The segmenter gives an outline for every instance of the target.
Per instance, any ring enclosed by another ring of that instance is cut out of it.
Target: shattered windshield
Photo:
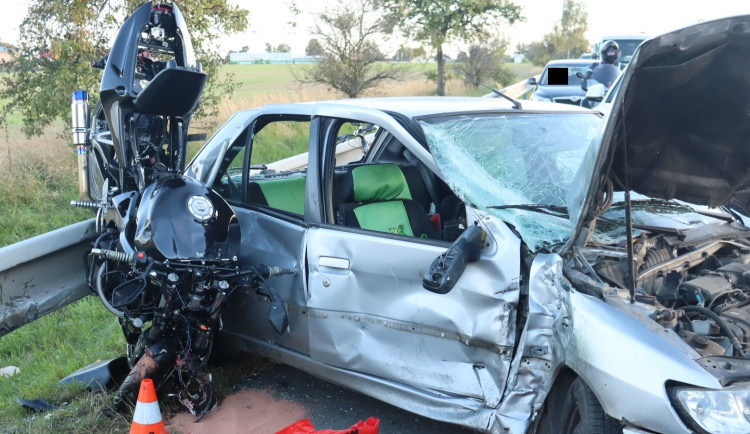
[[[446,181],[458,196],[471,205],[489,212],[513,225],[533,251],[565,242],[574,228],[565,211],[568,197],[580,197],[580,192],[571,196],[571,191],[583,189],[591,174],[577,172],[590,170],[592,164],[583,164],[587,149],[597,135],[601,119],[593,113],[550,113],[505,112],[501,113],[462,114],[420,119],[432,154]]]

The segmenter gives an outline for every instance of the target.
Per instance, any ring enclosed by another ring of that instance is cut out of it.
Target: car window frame
[[[232,150],[236,148],[239,141],[244,139],[239,151],[235,152],[235,156],[244,150],[240,191],[240,198],[224,198],[233,206],[261,211],[267,214],[272,214],[276,216],[282,216],[286,219],[292,219],[300,221],[306,221],[307,206],[305,203],[305,211],[301,214],[296,213],[271,206],[250,202],[248,186],[251,181],[250,171],[253,155],[253,149],[256,134],[264,128],[273,123],[286,122],[298,122],[307,123],[308,138],[307,142],[308,162],[305,176],[309,178],[308,174],[311,158],[310,149],[312,125],[313,121],[312,117],[308,114],[282,113],[263,113],[255,117],[252,121],[248,123],[229,145],[227,149],[227,155],[231,154]],[[211,188],[216,189],[216,184],[226,172],[233,159],[227,159],[225,155],[221,162],[216,162],[221,166],[212,180]],[[308,191],[306,186],[305,202],[307,202]],[[292,173],[297,171],[288,171]]]

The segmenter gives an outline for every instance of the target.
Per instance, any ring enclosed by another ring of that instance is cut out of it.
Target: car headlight
[[[729,433],[750,432],[750,385],[745,384],[736,386],[732,386],[719,390],[715,390],[686,387],[675,387],[673,391],[675,400],[683,410],[683,414],[687,414],[700,428],[712,433]]]
[[[542,97],[534,94],[532,94],[530,98],[531,101],[543,101],[550,102],[552,101],[551,98]]]

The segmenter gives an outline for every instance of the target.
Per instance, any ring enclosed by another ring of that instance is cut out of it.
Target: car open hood
[[[608,182],[612,181],[615,191],[629,189],[654,198],[678,199],[697,204],[716,206],[729,202],[736,191],[750,184],[750,14],[702,23],[665,34],[646,41],[637,50],[623,76],[612,102],[602,104],[609,113],[601,138],[601,142],[585,193],[578,197],[568,197],[573,209],[582,206],[578,223],[578,230],[596,217],[602,190],[606,191]]]

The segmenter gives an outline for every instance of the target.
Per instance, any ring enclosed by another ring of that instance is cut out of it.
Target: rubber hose
[[[687,312],[690,311],[702,313],[710,318],[715,321],[722,331],[726,334],[733,346],[743,358],[747,358],[747,356],[742,349],[741,345],[737,338],[725,322],[714,312],[709,309],[699,306],[685,306],[681,308],[681,309]]]

